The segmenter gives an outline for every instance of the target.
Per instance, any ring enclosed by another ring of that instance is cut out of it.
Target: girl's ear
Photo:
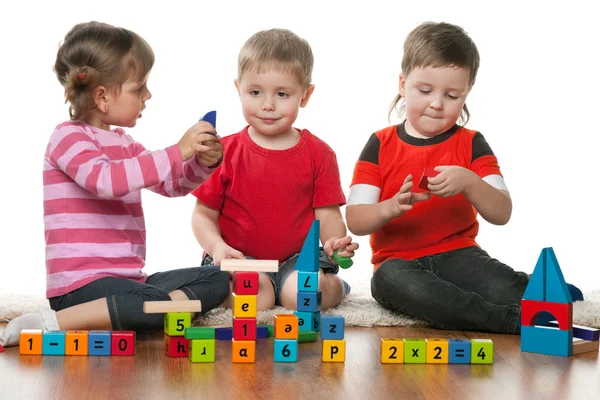
[[[399,92],[400,96],[405,97],[405,87],[406,83],[404,73],[401,72],[399,76]]]
[[[309,100],[311,96],[314,91],[315,87],[314,85],[310,85],[306,91],[305,91],[302,99],[300,105],[300,107],[305,107]]]
[[[108,106],[110,94],[106,87],[102,86],[99,86],[93,90],[92,94],[95,106],[100,112],[104,113],[108,112]]]

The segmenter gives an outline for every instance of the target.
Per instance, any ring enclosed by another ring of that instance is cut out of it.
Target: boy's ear
[[[102,86],[99,86],[93,90],[92,94],[95,106],[100,112],[105,113],[108,111],[108,104],[110,96],[110,93],[106,87]]]
[[[404,73],[401,72],[399,76],[399,94],[403,97],[405,97],[405,87],[406,83]]]
[[[234,79],[234,83],[239,96],[241,96],[239,83],[238,79]]]
[[[305,91],[302,99],[300,105],[300,107],[305,107],[309,100],[313,92],[315,87],[314,85],[310,85],[306,91]]]

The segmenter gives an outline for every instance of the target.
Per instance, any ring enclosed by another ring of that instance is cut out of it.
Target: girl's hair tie
[[[85,78],[85,74],[84,73],[80,73],[77,75],[78,79],[83,80]]]

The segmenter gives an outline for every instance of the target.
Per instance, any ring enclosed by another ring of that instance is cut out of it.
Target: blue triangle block
[[[545,301],[545,262],[546,254],[543,249],[539,257],[536,265],[530,279],[523,296],[523,299],[528,300]]]
[[[314,272],[319,272],[319,251],[320,229],[320,220],[314,220],[304,243],[294,269],[299,271]]]
[[[554,252],[552,248],[547,248],[542,250],[546,252],[545,261],[545,272],[546,274],[545,279],[546,283],[545,292],[545,300],[551,302],[566,304],[573,302],[572,298],[565,280]]]
[[[208,122],[211,123],[216,129],[216,111],[211,111],[207,113],[199,120],[202,121]]]

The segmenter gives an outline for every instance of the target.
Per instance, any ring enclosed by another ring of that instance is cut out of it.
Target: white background
[[[62,90],[52,71],[59,42],[75,23],[97,20],[135,30],[152,45],[157,59],[148,84],[153,95],[139,124],[127,132],[150,149],[164,148],[177,142],[181,135],[207,111],[218,109],[217,129],[222,136],[237,132],[245,125],[233,83],[237,70],[237,53],[246,39],[258,30],[276,27],[288,28],[310,41],[316,58],[313,81],[317,88],[307,107],[301,111],[296,127],[307,128],[330,144],[337,153],[344,190],[347,195],[354,165],[370,134],[388,125],[387,108],[396,93],[404,38],[418,23],[429,20],[450,22],[463,26],[477,43],[482,60],[477,82],[467,102],[473,116],[467,127],[481,131],[497,155],[515,205],[512,219],[508,225],[499,227],[482,222],[478,241],[491,255],[522,271],[532,272],[542,247],[553,246],[567,280],[587,290],[600,288],[597,231],[600,222],[596,192],[598,181],[597,155],[600,82],[597,62],[599,38],[597,12],[581,2],[506,2],[410,1],[362,2],[310,1],[178,2],[137,2],[104,0],[100,2],[13,2],[0,8],[0,111],[1,119],[0,170],[2,174],[0,220],[0,293],[45,294],[44,238],[42,192],[42,159],[52,128],[69,117]],[[202,251],[192,235],[190,218],[195,198],[169,199],[145,191],[144,202],[148,233],[147,272],[198,265]],[[352,268],[341,273],[347,280],[369,279],[372,271],[367,237],[359,237],[360,248]]]

